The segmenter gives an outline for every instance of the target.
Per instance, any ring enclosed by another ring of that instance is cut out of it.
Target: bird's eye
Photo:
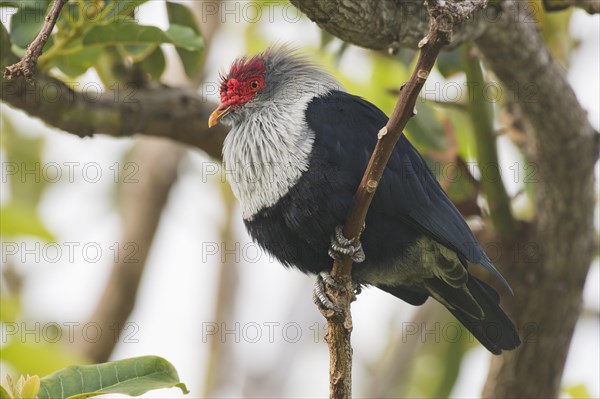
[[[254,90],[258,89],[259,85],[259,82],[257,80],[253,80],[250,84],[251,89]]]

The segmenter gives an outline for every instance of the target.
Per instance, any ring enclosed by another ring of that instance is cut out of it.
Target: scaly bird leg
[[[331,245],[328,254],[334,259],[339,260],[342,255],[347,255],[356,263],[362,263],[365,259],[365,254],[362,248],[362,244],[359,242],[355,246],[352,240],[345,237],[342,230],[342,226],[337,226],[335,229],[335,233],[331,239]]]

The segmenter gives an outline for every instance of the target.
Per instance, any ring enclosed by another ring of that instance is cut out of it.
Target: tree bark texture
[[[367,48],[378,50],[389,49],[398,49],[403,47],[416,48],[420,40],[427,35],[429,28],[428,12],[423,0],[291,0],[289,1],[323,29],[345,41]],[[456,45],[477,35],[483,30],[485,15],[485,10],[477,10],[472,17],[453,29],[452,45]],[[468,8],[474,1],[468,0],[463,2]]]
[[[207,125],[208,117],[216,105],[207,101],[205,97],[193,89],[181,87],[177,88],[158,84],[141,88],[125,84],[121,85],[117,84],[111,91],[105,91],[98,85],[87,85],[85,90],[76,84],[68,85],[61,81],[42,73],[37,73],[34,83],[28,83],[24,79],[0,80],[0,97],[2,101],[35,117],[54,127],[83,138],[99,134],[105,134],[117,137],[130,137],[136,134],[167,138],[202,149],[210,156],[219,159],[227,129],[219,124],[210,130]],[[0,69],[19,61],[17,57],[10,53],[10,43],[3,33],[0,49]]]
[[[525,115],[529,124],[525,149],[535,171],[535,219],[518,240],[506,243],[507,248],[522,245],[511,252],[518,257],[504,260],[502,270],[513,286],[516,295],[504,302],[521,331],[525,342],[519,350],[507,353],[503,358],[494,358],[484,392],[484,397],[554,397],[558,394],[564,365],[575,325],[581,312],[583,287],[594,252],[596,237],[593,220],[595,198],[594,189],[594,166],[598,156],[598,135],[588,121],[587,114],[578,102],[575,93],[566,80],[565,71],[551,55],[537,31],[528,2],[510,0],[500,4],[498,20],[489,26],[476,42],[486,61],[505,86]],[[529,248],[534,253],[524,253],[523,248]]]
[[[494,358],[484,391],[485,397],[554,397],[558,395],[562,373],[573,331],[581,310],[583,285],[593,256],[596,240],[593,223],[594,189],[594,165],[598,157],[598,133],[594,131],[566,78],[565,72],[549,52],[537,30],[530,4],[524,1],[505,0],[491,6],[474,21],[463,25],[466,33],[457,30],[452,43],[473,39],[490,67],[502,82],[523,113],[529,127],[526,146],[528,158],[535,167],[535,189],[536,219],[529,225],[522,225],[519,234],[511,237],[495,236],[494,242],[502,248],[503,255],[497,262],[516,292],[514,297],[505,296],[503,303],[519,328],[524,342],[521,348]],[[401,46],[414,47],[427,30],[426,12],[414,12],[422,2],[361,0],[319,1],[290,0],[322,28],[348,42],[376,50]]]

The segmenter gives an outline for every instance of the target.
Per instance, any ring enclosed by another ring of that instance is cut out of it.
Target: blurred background
[[[1,373],[45,375],[70,364],[112,360],[151,354],[169,359],[191,391],[189,397],[325,397],[328,391],[328,354],[324,338],[326,323],[311,300],[313,277],[285,269],[250,240],[218,159],[200,150],[155,137],[116,138],[100,135],[83,139],[53,128],[2,102],[0,154],[2,169],[1,196],[2,218]],[[292,43],[341,80],[349,91],[367,98],[389,114],[395,105],[398,86],[408,78],[416,53],[406,49],[392,55],[361,49],[329,36],[287,2],[189,2],[181,2],[202,32],[205,46],[187,59],[171,44],[159,45],[165,62],[148,60],[156,51],[129,59],[145,72],[144,79],[197,90],[208,104],[218,103],[219,72],[225,72],[236,56],[260,52],[272,43]],[[353,305],[354,393],[357,397],[478,397],[487,375],[490,355],[439,305],[430,301],[418,309],[377,290],[365,289]],[[487,211],[476,187],[481,174],[476,165],[473,121],[468,111],[469,96],[463,69],[468,49],[458,48],[444,54],[424,90],[417,117],[410,122],[406,134],[422,152],[461,211],[476,231]],[[540,16],[539,23],[548,45],[568,71],[568,77],[594,128],[600,129],[600,19],[578,9]],[[574,334],[562,384],[564,397],[600,397],[600,323],[599,268],[597,255],[584,291],[584,309]],[[517,219],[529,220],[534,213],[531,193],[535,172],[521,154],[522,133],[497,104],[511,105],[501,85],[483,69],[489,102],[493,106],[501,175]],[[89,89],[90,95],[109,89],[110,75],[100,62],[75,70],[64,64],[48,65],[49,73]],[[171,17],[165,1],[155,0],[140,3],[133,15],[140,24],[168,29]],[[2,24],[13,33],[16,8],[1,7]],[[145,397],[184,397],[178,390],[151,391]],[[525,338],[535,340],[535,328]]]

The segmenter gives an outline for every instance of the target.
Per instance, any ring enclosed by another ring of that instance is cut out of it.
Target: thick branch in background
[[[106,91],[98,84],[89,84],[85,85],[75,82],[68,84],[39,72],[33,84],[29,84],[23,79],[1,80],[0,92],[1,100],[33,117],[39,118],[51,126],[81,137],[87,137],[97,134],[105,134],[117,137],[130,137],[136,134],[167,138],[202,149],[213,158],[220,158],[222,146],[227,130],[219,125],[209,130],[206,121],[216,105],[209,102],[194,90],[187,88],[174,88],[158,84],[141,88],[130,85],[115,85],[114,90]],[[18,61],[11,52],[9,39],[3,37],[0,53],[0,68]]]
[[[160,218],[171,188],[175,181],[180,160],[185,152],[184,146],[163,140],[145,138],[137,141],[130,156],[129,161],[139,165],[139,171],[136,176],[137,182],[121,183],[119,205],[121,210],[123,230],[118,259],[113,268],[106,287],[90,320],[98,324],[103,331],[121,331],[133,309],[140,281]],[[98,363],[107,361],[118,341],[110,334],[104,334],[98,342],[82,341],[78,346],[79,351],[94,362]]]
[[[209,130],[206,123],[214,105],[209,103],[193,90],[185,88],[174,88],[158,85],[142,88],[125,85],[118,85],[115,91],[102,92],[102,88],[94,84],[82,87],[74,82],[72,86],[84,91],[76,91],[57,79],[39,73],[33,85],[27,84],[24,79],[2,80],[1,91],[1,99],[12,106],[42,120],[49,125],[80,137],[87,137],[97,134],[105,134],[116,137],[130,137],[136,134],[167,138],[202,149],[213,158],[220,158],[222,145],[226,134],[226,129],[217,127]]]
[[[418,96],[442,48],[450,43],[453,28],[469,18],[475,10],[483,8],[486,1],[458,3],[430,0],[427,4],[430,17],[430,29],[428,34],[419,41],[420,53],[416,66],[409,80],[401,87],[398,102],[387,124],[378,134],[378,140],[345,222],[343,235],[359,241],[368,210],[384,171],[396,144],[410,118],[415,115],[414,110]],[[327,286],[327,294],[335,305],[343,311],[338,313],[328,310],[321,310],[328,321],[327,339],[330,355],[330,398],[350,398],[352,385],[351,371],[352,367],[352,348],[350,339],[352,328],[350,305],[354,298],[351,272],[352,262],[348,255],[334,261],[331,275],[339,288]]]
[[[364,47],[377,50],[388,49],[398,49],[403,47],[416,48],[420,40],[428,34],[429,28],[428,12],[424,5],[423,0],[369,0],[289,0],[292,4],[298,8],[323,29],[345,41]],[[482,31],[485,11],[480,9],[476,11],[470,19],[454,29],[452,37],[452,45],[457,45],[478,35]],[[467,10],[476,0],[468,0],[463,2]]]
[[[526,145],[529,157],[536,167],[536,218],[532,225],[509,237],[491,239],[502,248],[504,257],[498,261],[515,291],[515,296],[506,300],[508,311],[527,338],[521,348],[494,358],[484,393],[487,397],[556,397],[574,327],[580,313],[582,288],[592,259],[596,238],[593,225],[594,184],[593,167],[598,155],[597,137],[566,78],[564,72],[550,53],[539,34],[528,2],[500,0],[495,7],[489,7],[483,14],[481,36],[478,29],[472,30],[470,39],[475,41],[491,68],[510,91],[530,127]],[[408,17],[396,9],[406,2],[380,2],[375,0],[311,1],[290,0],[327,31],[351,43],[374,49],[394,47],[398,43],[412,47],[423,33],[426,16],[421,12]],[[533,256],[523,249],[525,245],[539,249]],[[417,38],[405,32],[404,28],[416,32]],[[533,86],[536,95],[533,101],[529,95]]]
[[[134,249],[133,256],[125,258],[121,256],[113,266],[110,276],[90,321],[120,334],[126,326],[126,322],[135,306],[137,291],[144,272],[154,236],[158,227],[162,212],[172,187],[176,180],[179,166],[186,152],[184,147],[171,141],[143,138],[136,141],[129,161],[138,165],[140,172],[138,179],[140,183],[134,183],[135,187],[123,183],[119,203],[122,216],[123,234],[120,244],[120,254],[129,253]],[[79,348],[83,353],[96,362],[103,362],[108,360],[118,341],[109,334],[104,334],[97,343],[87,343]],[[180,67],[169,74],[169,80],[176,85],[197,88],[205,76],[202,70],[190,81]],[[201,26],[206,41],[210,42],[217,25],[214,23]],[[130,81],[130,76],[135,76],[136,71],[125,68],[126,73],[123,81]],[[195,10],[201,3],[190,4]]]
[[[484,394],[488,397],[557,397],[559,390],[562,373],[573,331],[581,310],[583,285],[592,260],[596,243],[593,220],[595,198],[593,169],[598,156],[598,136],[588,121],[587,114],[578,103],[575,93],[568,83],[563,69],[551,55],[537,31],[535,21],[526,17],[532,15],[527,2],[509,0],[501,3],[499,17],[476,42],[490,67],[503,82],[529,122],[526,145],[529,160],[535,163],[536,217],[531,228],[522,239],[524,243],[532,243],[538,250],[533,258],[524,257],[521,249],[520,257],[506,262],[502,267],[516,294],[505,303],[523,334],[530,334],[521,349],[506,354],[503,359],[494,359]],[[534,96],[530,95],[533,86]]]

